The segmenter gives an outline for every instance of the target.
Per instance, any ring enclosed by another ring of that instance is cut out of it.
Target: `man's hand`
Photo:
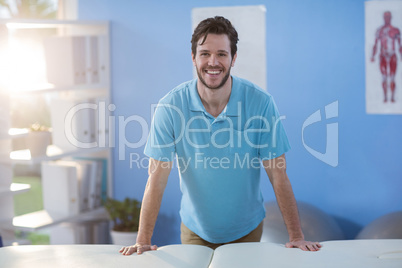
[[[312,242],[303,240],[299,240],[297,241],[293,241],[286,243],[285,247],[286,246],[288,248],[298,248],[304,251],[318,251],[323,246],[318,242]]]
[[[160,207],[163,194],[168,178],[174,162],[166,162],[160,161],[150,158],[149,161],[149,167],[148,171],[149,175],[142,202],[137,240],[135,245],[123,247],[118,251],[123,255],[131,255],[136,252],[139,255],[146,251],[157,250],[157,245],[151,245],[151,239],[153,231]]]
[[[123,255],[130,255],[136,252],[139,255],[146,251],[156,250],[157,249],[157,245],[153,245],[141,244],[138,243],[134,245],[121,248],[119,252]]]

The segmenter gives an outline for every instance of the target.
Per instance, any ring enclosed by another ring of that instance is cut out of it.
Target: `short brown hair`
[[[229,20],[221,16],[214,16],[216,17],[206,19],[200,22],[194,31],[191,41],[192,45],[192,53],[196,56],[196,50],[198,41],[202,38],[201,46],[205,41],[209,33],[210,34],[226,34],[230,41],[231,54],[232,58],[233,58],[237,51],[238,34],[235,28],[234,28]]]

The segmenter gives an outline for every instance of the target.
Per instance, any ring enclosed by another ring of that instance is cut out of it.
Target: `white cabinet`
[[[109,23],[101,21],[67,21],[45,20],[0,20],[0,44],[8,38],[8,45],[0,45],[0,54],[2,58],[0,65],[0,121],[0,133],[0,232],[6,245],[12,242],[14,230],[19,229],[33,231],[43,227],[64,222],[95,219],[105,217],[105,212],[102,206],[68,216],[55,216],[45,210],[14,217],[13,194],[30,190],[28,185],[12,183],[13,172],[16,163],[30,165],[64,158],[77,159],[102,159],[106,166],[105,182],[108,196],[112,196],[112,165],[111,150],[108,144],[113,138],[112,131],[108,130],[110,113],[107,108],[110,101],[110,80]],[[15,122],[11,120],[10,112],[14,99],[23,96],[28,98],[37,94],[44,95],[50,112],[53,143],[47,147],[46,154],[35,156],[26,148],[13,151],[13,139],[30,135],[26,129],[11,129]]]

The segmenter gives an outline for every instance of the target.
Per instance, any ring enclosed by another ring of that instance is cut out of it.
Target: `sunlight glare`
[[[28,39],[22,40],[11,36],[9,41],[8,56],[9,67],[8,70],[9,75],[8,78],[8,87],[10,91],[33,90],[46,87],[47,88],[51,86],[46,80],[46,65],[42,45],[39,43]]]

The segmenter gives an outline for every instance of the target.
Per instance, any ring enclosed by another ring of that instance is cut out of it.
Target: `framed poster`
[[[365,3],[365,51],[366,73],[366,111],[370,114],[402,114],[402,44],[401,40],[402,20],[402,1],[369,1]]]

